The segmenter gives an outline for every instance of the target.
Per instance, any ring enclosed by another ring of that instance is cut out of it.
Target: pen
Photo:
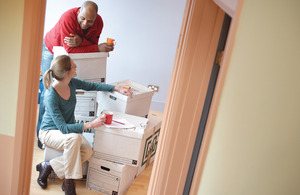
[[[120,124],[125,125],[124,123],[113,120],[112,121]]]

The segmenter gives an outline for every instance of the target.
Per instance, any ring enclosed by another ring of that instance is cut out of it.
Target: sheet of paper
[[[135,125],[132,124],[125,119],[112,119],[114,120],[118,122],[116,122],[112,121],[113,122],[109,125],[104,123],[104,124],[107,128],[111,128],[124,129],[135,128]],[[122,123],[124,123],[124,126],[123,124],[119,124]],[[119,122],[120,122],[120,123],[116,123]]]

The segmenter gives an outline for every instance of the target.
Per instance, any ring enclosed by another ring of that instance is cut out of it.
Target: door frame
[[[148,194],[182,194],[201,115],[218,41],[218,37],[221,30],[224,14],[227,8],[221,4],[222,0],[216,0],[215,4],[212,0],[187,0],[173,68],[172,75],[162,125],[160,139],[149,185]],[[37,109],[38,87],[44,24],[46,0],[24,0],[24,13],[22,39],[19,82],[15,136],[13,165],[11,194],[29,194],[34,141],[35,135]],[[196,194],[199,186],[216,114],[232,50],[240,11],[244,0],[230,0],[238,3],[237,9],[233,11],[232,26],[228,36],[228,42],[226,46],[214,97],[212,101],[211,110],[209,115],[201,149],[195,172],[195,177],[191,189],[191,194]]]
[[[148,190],[148,194],[168,194],[181,195],[183,192],[199,124],[210,77],[210,73],[212,68],[225,12],[231,16],[232,20],[222,61],[221,60],[219,74],[214,93],[201,146],[193,180],[191,185],[190,194],[197,194],[201,179],[202,174],[218,108],[227,71],[234,43],[243,0],[202,0],[187,0],[184,17],[177,49],[166,106],[164,114],[159,143]],[[214,20],[208,19],[214,18]]]
[[[33,153],[34,141],[36,134],[36,124],[39,78],[42,46],[44,23],[46,3],[46,0],[24,0],[24,7],[23,24],[21,48],[20,66],[19,83],[17,103],[17,107],[16,124],[14,146],[12,179],[11,182],[11,194],[29,194],[30,189],[32,160],[33,160]]]
[[[203,138],[202,144],[200,150],[198,160],[196,166],[195,173],[191,188],[190,194],[197,194],[200,185],[201,179],[210,142],[213,131],[214,126],[219,104],[222,95],[222,91],[225,81],[228,69],[230,63],[231,55],[233,50],[240,17],[244,1],[245,0],[235,0],[227,1],[230,5],[223,3],[227,0],[214,0],[217,5],[228,14],[230,15],[232,19],[230,27],[224,52],[222,61],[221,61],[219,74],[218,79],[215,90],[213,99],[211,104],[210,113],[208,117],[205,132]]]
[[[231,21],[231,17],[227,14],[225,14],[223,21],[222,29],[220,34],[215,58],[211,74],[207,92],[206,91],[206,96],[201,116],[195,142],[193,151],[186,180],[184,189],[183,193],[184,195],[188,195],[190,192],[191,187],[194,176],[195,171],[198,160],[199,155],[203,137],[205,131],[207,120],[210,110],[210,108],[215,89],[216,83],[217,82],[220,68],[220,61],[225,48]]]

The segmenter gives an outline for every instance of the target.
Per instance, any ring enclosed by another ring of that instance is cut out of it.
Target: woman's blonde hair
[[[51,75],[52,73],[52,77],[59,81],[63,79],[67,71],[71,70],[71,60],[69,56],[65,55],[59,55],[61,56],[57,56],[51,63],[50,69],[46,71],[43,77],[43,82],[45,87],[48,89],[50,88],[52,82]]]

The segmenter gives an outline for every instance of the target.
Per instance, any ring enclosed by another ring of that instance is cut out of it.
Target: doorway
[[[174,68],[172,75],[172,81],[168,96],[167,108],[170,112],[164,116],[166,122],[161,126],[165,128],[163,134],[169,133],[165,140],[161,140],[160,145],[158,149],[162,151],[157,154],[158,155],[154,165],[155,173],[151,180],[152,184],[148,189],[154,189],[147,192],[175,192],[169,194],[175,194],[181,189],[182,181],[186,181],[185,174],[185,166],[188,166],[190,159],[189,147],[185,144],[190,140],[184,141],[186,137],[190,139],[190,135],[196,135],[193,131],[194,121],[186,120],[186,116],[181,115],[181,110],[191,113],[200,118],[202,108],[198,110],[196,109],[202,105],[202,95],[207,91],[205,78],[201,85],[197,84],[193,84],[193,81],[199,81],[199,75],[194,78],[194,73],[198,73],[200,69],[207,67],[206,62],[213,61],[213,58],[217,44],[219,35],[219,25],[221,27],[223,17],[223,12],[214,4],[209,0],[203,1],[188,1],[186,7],[185,21],[182,27],[181,37],[178,44],[179,51],[175,59]],[[194,24],[206,19],[210,21],[202,24],[206,27],[201,31],[197,28],[193,28]],[[35,47],[29,47],[28,51],[26,50],[22,50],[22,56],[34,56],[29,51],[34,51]],[[21,61],[33,71],[35,63],[28,63],[23,58]],[[20,128],[18,132],[24,131],[27,136],[32,134],[25,128]],[[26,144],[20,144],[23,152],[29,150]],[[203,41],[202,44],[195,44],[195,38],[200,41],[203,39],[211,41]],[[23,176],[18,183],[27,186]],[[180,131],[181,126],[185,124],[185,131]],[[199,93],[194,93],[195,88],[199,89]],[[193,59],[202,59],[201,63]],[[212,32],[218,31],[217,37]],[[15,171],[13,175],[16,176],[19,174]],[[186,83],[191,85],[186,89]],[[32,143],[32,136],[28,140]],[[24,190],[20,186],[17,190]],[[184,140],[183,144],[177,141]],[[21,139],[22,136],[16,136],[16,137]],[[192,9],[196,7],[197,12]],[[27,37],[34,37],[32,34]],[[190,24],[190,14],[192,19]],[[29,109],[33,106],[29,104]],[[19,118],[23,119],[25,117],[21,116]],[[186,126],[186,121],[190,122]],[[184,174],[184,179],[180,178]],[[197,54],[192,53],[196,50]],[[21,152],[16,153],[18,156]],[[217,30],[213,30],[216,26]],[[192,68],[192,72],[188,71]],[[185,94],[193,94],[190,96]],[[35,124],[30,125],[35,127]],[[26,28],[30,29],[28,25]],[[31,157],[33,155],[26,155]],[[195,100],[197,104],[195,106]],[[170,148],[170,142],[172,147]],[[186,156],[189,156],[187,160]],[[23,92],[22,94],[27,94]],[[23,167],[28,167],[28,165]]]
[[[166,79],[167,77],[166,75],[170,75],[172,70],[172,67],[170,67],[167,72],[163,71],[165,70],[165,67],[160,65],[159,70],[156,71],[160,73],[165,72],[165,75],[166,76],[162,77],[157,76],[157,79],[153,79],[155,75],[151,76],[153,77],[151,78],[157,82],[160,82],[155,80],[162,78]],[[175,54],[177,40],[178,42],[178,38],[176,38],[176,42],[174,42],[174,48],[172,45],[168,44],[165,43],[161,41],[160,44],[161,44],[165,47],[168,47],[168,50],[169,50],[173,49]],[[51,1],[51,4],[56,10],[61,9],[62,9],[60,5],[56,3]],[[117,58],[113,56],[117,51],[113,53],[111,53],[111,57],[107,60],[113,60]],[[119,64],[123,66],[117,69],[123,69],[130,69],[125,67],[124,66],[125,62],[124,64]],[[47,7],[48,6],[50,1],[47,1],[47,6],[46,6],[47,10],[46,13],[48,12],[49,14],[50,10]],[[180,22],[182,19],[181,17],[179,21],[178,19],[175,21],[178,21],[179,25],[178,24],[179,27],[178,32],[180,29]],[[170,63],[166,63],[164,64],[169,64],[172,66],[173,64],[174,59],[172,59]],[[111,23],[107,21],[104,21],[105,25],[111,25]],[[176,17],[179,17],[181,15],[177,10],[176,15]],[[122,45],[119,44],[120,43],[122,42],[119,42],[118,45],[116,48],[118,50]],[[59,19],[53,19],[54,18],[52,15],[51,17],[53,17],[50,19],[55,20],[50,22],[55,22]],[[169,27],[168,30],[169,31],[173,31],[173,27]],[[37,178],[33,176],[32,181],[36,183],[35,179]],[[151,61],[151,63],[156,64],[153,58]],[[44,33],[45,33],[50,30],[45,28]],[[162,86],[160,86],[160,91],[162,91],[164,90]],[[172,33],[168,32],[168,34],[169,36],[173,36]],[[35,154],[40,152],[39,150],[35,151],[34,149]],[[159,60],[163,60],[164,58],[165,57],[160,57]],[[60,14],[56,14],[55,17],[58,17],[60,16]],[[154,65],[150,68],[154,70],[155,69]],[[46,18],[45,22],[46,24],[48,23],[47,18]],[[184,6],[179,6],[183,9],[181,10],[184,10]],[[143,66],[139,66],[137,69],[141,68]],[[135,32],[137,33],[135,34],[143,34],[141,33]],[[151,75],[148,71],[148,76]],[[172,39],[170,37],[166,40]],[[34,141],[35,146],[36,145],[36,141]],[[118,42],[121,39],[119,38],[118,38]],[[126,50],[132,50],[127,48]],[[161,49],[166,51],[167,49]],[[177,18],[175,18],[171,19],[173,20]],[[141,55],[137,55],[140,57],[141,57]],[[123,34],[121,31],[120,34]],[[106,37],[106,35],[102,36],[105,37]],[[135,54],[138,54],[136,51]],[[51,25],[47,25],[47,27],[49,26]],[[166,91],[169,89],[165,89]],[[55,23],[51,24],[54,25]],[[117,47],[119,46],[121,46],[118,48]],[[124,73],[122,76],[125,75]],[[67,7],[66,5],[65,9]],[[174,25],[175,24],[171,25],[174,26]],[[146,54],[149,55],[149,54],[150,53]],[[112,67],[111,65],[110,69]],[[37,173],[34,171],[33,171],[33,172]],[[116,6],[111,6],[114,7]],[[106,20],[108,19],[107,17]],[[129,38],[128,41],[130,40]],[[146,66],[149,67],[151,66]]]

